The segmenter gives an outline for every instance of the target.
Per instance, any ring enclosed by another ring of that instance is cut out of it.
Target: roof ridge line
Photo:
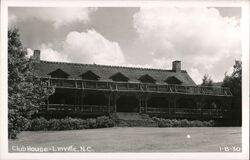
[[[125,66],[111,65],[95,64],[80,63],[64,62],[60,62],[48,61],[42,60],[39,62],[46,63],[62,64],[72,65],[87,66],[96,66],[101,67],[105,66],[103,67],[118,68],[123,68],[134,69],[149,70],[167,71],[173,71],[168,69],[152,68],[147,68],[139,67]],[[181,70],[181,72],[186,72],[186,70]]]

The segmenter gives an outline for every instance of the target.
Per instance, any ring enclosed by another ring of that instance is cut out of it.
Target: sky
[[[222,81],[226,72],[230,73],[235,60],[241,60],[241,32],[240,28],[241,14],[241,8],[223,7],[225,8],[211,7],[182,8],[170,7],[153,8],[125,7],[69,8],[14,7],[10,7],[8,20],[9,28],[18,27],[23,45],[27,50],[30,57],[35,49],[41,50],[41,59],[49,61],[57,61],[79,63],[115,65],[167,69],[172,69],[172,61],[177,60],[182,61],[182,69],[187,71],[196,83],[200,84],[204,75],[208,73],[214,82]]]

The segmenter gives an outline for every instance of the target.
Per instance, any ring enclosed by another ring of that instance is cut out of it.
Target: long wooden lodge
[[[44,115],[89,116],[93,116],[108,115],[112,113],[123,112],[138,113],[147,114],[151,116],[159,116],[167,118],[181,118],[204,119],[221,119],[230,116],[230,112],[232,95],[228,88],[199,86],[198,87],[186,71],[181,69],[181,61],[173,61],[171,70],[127,67],[90,64],[82,64],[58,62],[50,62],[40,60],[40,50],[35,50],[32,58],[36,61],[34,68],[36,73],[43,81],[47,81],[48,87],[55,87],[55,93],[49,97],[44,105],[40,107],[39,113]]]

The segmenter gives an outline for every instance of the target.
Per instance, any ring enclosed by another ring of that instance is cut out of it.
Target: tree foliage
[[[233,67],[234,68],[232,73],[233,74],[229,75],[226,74],[224,79],[223,82],[222,86],[225,87],[229,87],[233,95],[233,96],[240,97],[241,97],[241,93],[242,73],[242,62],[240,61],[235,61],[235,63]]]
[[[207,74],[205,74],[202,80],[202,84],[200,85],[205,86],[212,86],[213,85],[213,81],[209,75]]]
[[[240,61],[235,61],[235,63],[233,67],[233,72],[229,75],[225,74],[225,78],[224,78],[222,86],[224,87],[228,87],[232,93],[233,96],[232,101],[232,109],[234,110],[233,119],[239,121],[241,124],[241,118],[242,98],[242,62]]]
[[[29,122],[31,115],[38,111],[39,106],[43,104],[49,95],[53,94],[54,90],[46,87],[46,83],[40,81],[33,71],[32,66],[36,62],[26,57],[27,51],[23,48],[17,28],[15,28],[8,31],[8,138],[16,138],[18,133],[26,128]]]

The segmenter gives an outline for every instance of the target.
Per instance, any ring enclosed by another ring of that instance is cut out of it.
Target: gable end
[[[99,76],[94,73],[90,70],[86,72],[79,76],[83,77],[82,78],[82,79],[91,80],[98,80],[101,78]]]
[[[122,73],[119,72],[115,74],[110,77],[110,80],[111,78],[114,82],[115,81],[128,82],[129,78],[122,74]]]
[[[175,77],[176,76],[172,76],[168,78],[164,81],[169,84],[174,84],[178,85],[182,84],[182,81]]]
[[[60,69],[56,69],[56,70],[49,73],[48,75],[49,75],[53,78],[68,78],[69,74],[59,68]]]
[[[156,80],[147,74],[146,74],[142,76],[137,80],[139,80],[144,83],[155,83]]]

